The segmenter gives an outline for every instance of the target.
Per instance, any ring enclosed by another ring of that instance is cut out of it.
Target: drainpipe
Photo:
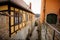
[[[47,36],[46,38],[47,32],[47,27],[45,25],[46,19],[46,15],[45,17],[46,13],[46,0],[44,0],[44,18],[45,16],[44,20],[44,24],[43,24],[45,27],[45,32],[46,30],[45,36],[45,40],[47,40]]]
[[[45,17],[46,7],[46,0],[44,0],[44,7],[43,11],[44,13],[44,17]],[[45,18],[44,19],[44,24],[45,22]]]

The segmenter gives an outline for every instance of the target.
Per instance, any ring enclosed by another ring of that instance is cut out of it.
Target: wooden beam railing
[[[45,36],[46,34],[45,38],[46,36],[46,40],[60,40],[60,27],[59,29],[60,26],[53,24],[48,24],[47,21],[45,24],[46,32]]]

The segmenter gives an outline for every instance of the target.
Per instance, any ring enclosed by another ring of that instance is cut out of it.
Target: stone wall
[[[8,38],[9,36],[9,18],[6,16],[0,15],[0,30],[1,34],[0,32],[0,37],[4,38]]]

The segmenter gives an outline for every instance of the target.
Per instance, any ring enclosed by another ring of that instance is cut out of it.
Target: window
[[[23,16],[23,22],[26,21],[26,17],[24,13]]]
[[[28,14],[26,14],[26,21],[28,21]]]
[[[31,20],[31,15],[29,13],[29,20]]]
[[[18,13],[15,13],[15,24],[18,24]]]
[[[22,14],[18,13],[15,13],[15,24],[18,24],[22,22]]]
[[[19,14],[19,23],[23,22],[22,21],[22,14]]]
[[[32,16],[30,12],[29,16],[30,22],[32,20]]]
[[[11,25],[14,25],[14,12],[11,12]]]

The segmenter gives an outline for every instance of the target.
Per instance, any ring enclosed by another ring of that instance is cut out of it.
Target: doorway
[[[51,13],[47,15],[47,21],[46,19],[47,23],[52,24],[56,24],[57,22],[57,15],[53,13]]]

